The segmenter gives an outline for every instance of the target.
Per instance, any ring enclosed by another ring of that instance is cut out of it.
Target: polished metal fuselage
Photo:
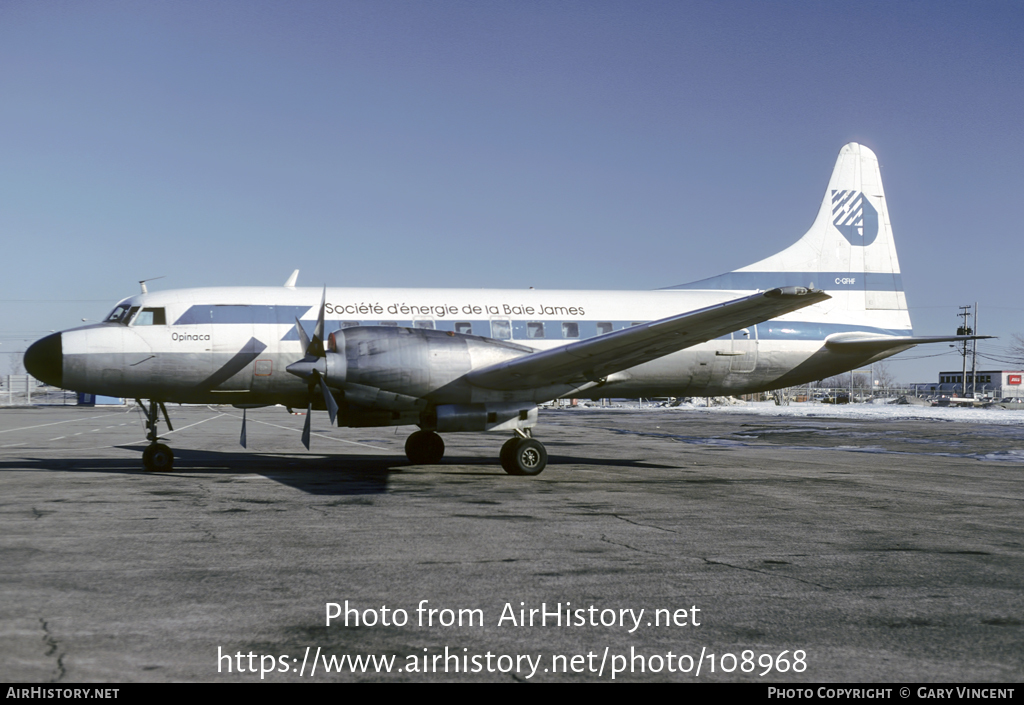
[[[716,304],[753,292],[712,290],[609,291],[414,289],[330,289],[326,289],[326,332],[349,330],[349,363],[367,388],[400,393],[432,405],[547,401],[559,397],[624,398],[735,395],[794,385],[839,373],[890,355],[838,354],[824,346],[827,335],[854,330],[900,335],[911,334],[906,311],[848,311],[842,304],[845,291],[830,292],[834,299],[610,375],[599,384],[579,385],[554,379],[545,387],[521,391],[496,391],[476,387],[459,378],[465,373],[532,350],[547,349],[629,326]],[[62,332],[64,388],[111,396],[147,398],[165,402],[306,405],[307,384],[284,369],[304,356],[294,318],[311,332],[320,306],[320,288],[234,287],[154,292],[138,295],[121,302],[142,309],[164,309],[163,325],[104,323]],[[396,327],[411,329],[408,340],[420,340],[421,345],[401,345]],[[451,344],[435,345],[425,338],[450,333]],[[386,351],[374,350],[374,338],[388,342]]]

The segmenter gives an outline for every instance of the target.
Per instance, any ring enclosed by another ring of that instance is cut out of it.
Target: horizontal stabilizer
[[[702,309],[642,324],[579,342],[502,362],[470,373],[466,377],[472,384],[489,389],[506,391],[532,389],[555,384],[597,382],[608,375],[747,327],[820,302],[831,298],[823,292],[799,287],[774,289]]]
[[[952,343],[991,338],[995,336],[889,336],[865,333],[850,332],[836,334],[828,337],[825,342],[826,347],[830,350],[841,353],[878,353],[898,348],[907,348],[922,344],[939,343]]]

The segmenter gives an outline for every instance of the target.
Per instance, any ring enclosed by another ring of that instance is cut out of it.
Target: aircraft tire
[[[439,463],[443,457],[445,449],[444,441],[436,432],[420,430],[410,435],[405,444],[405,452],[411,463],[418,465],[427,465]]]
[[[154,443],[147,447],[143,454],[143,462],[146,470],[156,472],[172,470],[174,459],[174,455],[172,451],[168,446],[158,443]]]
[[[501,456],[502,466],[508,474],[532,476],[538,475],[546,468],[547,458],[546,450],[542,443],[532,438],[516,438],[505,444],[502,449]]]
[[[515,452],[516,445],[520,439],[517,437],[513,437],[504,443],[501,448],[499,457],[502,468],[509,474],[520,474],[515,471],[511,455]]]

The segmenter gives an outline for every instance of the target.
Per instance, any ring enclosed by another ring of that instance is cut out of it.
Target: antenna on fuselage
[[[139,281],[141,289],[141,294],[147,294],[148,292],[146,285],[146,282],[164,278],[167,276],[163,275]]]

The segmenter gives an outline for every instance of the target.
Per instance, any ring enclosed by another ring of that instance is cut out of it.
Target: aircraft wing
[[[471,372],[466,377],[472,384],[489,389],[505,391],[530,389],[556,384],[598,381],[609,374],[641,364],[685,348],[699,344],[726,334],[829,299],[825,292],[797,287],[787,287],[774,289],[709,307],[649,322],[579,342],[513,359]]]
[[[959,342],[991,338],[995,336],[970,336],[966,335],[952,336],[892,336],[875,334],[851,332],[852,333],[841,333],[830,336],[825,340],[825,346],[830,350],[841,353],[879,353],[896,348],[907,348],[922,344],[946,342]]]

